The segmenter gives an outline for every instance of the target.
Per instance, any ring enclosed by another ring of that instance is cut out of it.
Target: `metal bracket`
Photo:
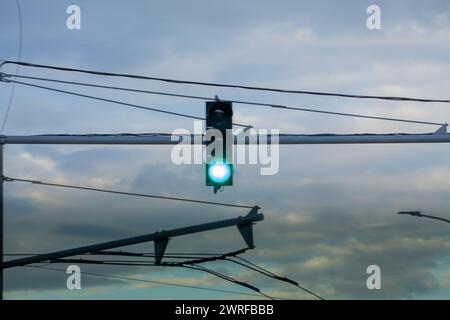
[[[2,72],[0,72],[0,81],[5,82],[11,82],[5,78],[9,77],[11,76]]]
[[[256,246],[254,246],[252,222],[246,222],[241,224],[237,224],[237,227],[241,235],[249,248],[253,249]],[[250,217],[258,214],[258,210],[259,208],[260,207],[256,206],[251,209],[252,210],[248,213],[247,217]]]
[[[447,123],[443,125],[433,134],[447,134],[447,129],[448,125]]]
[[[242,224],[237,226],[238,229],[244,240],[249,248],[253,249],[254,248],[253,233],[252,223],[245,223],[247,224]]]
[[[170,238],[162,236],[155,239],[154,243],[155,259],[155,263],[156,265],[160,265],[164,254],[168,244]]]

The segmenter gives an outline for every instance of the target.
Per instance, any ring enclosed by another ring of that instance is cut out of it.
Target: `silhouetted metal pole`
[[[425,217],[431,219],[437,220],[445,222],[450,223],[450,220],[448,219],[443,218],[429,215],[422,214],[420,211],[401,211],[403,212],[398,212],[398,214],[403,215],[409,215],[419,217]]]
[[[251,135],[242,137],[238,136],[234,136],[234,144],[244,145],[255,144],[278,144],[282,145],[313,144],[393,144],[416,143],[450,143],[450,135],[446,131],[445,125],[436,132],[423,134],[321,134],[313,135],[291,134],[281,134],[277,137],[257,135]],[[87,144],[110,145],[175,145],[181,142],[191,144],[206,144],[202,135],[181,135],[161,134],[149,134],[147,135],[41,135],[19,136],[3,136],[4,144]]]
[[[3,142],[0,142],[0,196],[0,253],[1,259],[0,261],[2,265],[3,263],[3,257],[4,245],[3,241],[4,237],[3,226],[3,205],[4,207],[3,198],[3,186],[4,182],[3,177],[3,149],[4,147]],[[0,300],[3,300],[3,269],[1,269],[0,272]]]
[[[169,239],[178,236],[206,231],[233,226],[237,226],[248,246],[253,248],[253,235],[251,227],[253,223],[264,219],[263,214],[257,213],[258,207],[254,207],[246,216],[191,226],[165,231],[157,232],[149,234],[107,242],[81,247],[44,254],[3,262],[2,269],[20,266],[63,258],[73,256],[97,252],[110,249],[137,244],[147,242],[154,241],[157,258],[156,263],[160,262],[163,255]]]

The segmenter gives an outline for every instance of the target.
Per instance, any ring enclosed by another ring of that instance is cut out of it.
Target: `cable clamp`
[[[448,124],[447,123],[443,124],[436,132],[433,133],[439,135],[443,134],[447,134],[447,130]]]
[[[11,76],[2,72],[0,72],[0,81],[5,82],[11,82],[5,78],[10,77],[11,77]]]

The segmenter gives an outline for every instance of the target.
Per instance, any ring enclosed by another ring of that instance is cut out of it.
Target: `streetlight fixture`
[[[448,219],[443,218],[434,216],[426,215],[423,214],[419,211],[402,211],[397,213],[397,214],[404,215],[409,215],[417,217],[424,217],[437,220],[443,221],[449,223],[450,223],[450,220]]]

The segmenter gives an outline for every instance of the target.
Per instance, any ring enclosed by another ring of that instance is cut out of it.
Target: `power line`
[[[198,286],[178,284],[179,283],[166,282],[151,280],[134,278],[105,274],[96,273],[83,271],[82,273],[85,275],[108,278],[123,280],[140,282],[171,286],[182,287],[186,288],[203,290],[234,294],[244,295],[249,296],[260,296],[259,294],[255,294],[229,290],[211,288]],[[66,272],[66,270],[62,269],[45,267],[39,266],[31,266],[29,265],[25,267],[42,269],[51,271],[55,271]],[[277,299],[283,299],[282,297]]]
[[[241,257],[240,255],[249,249],[247,248],[223,254],[216,254],[194,253],[190,254],[186,253],[168,253],[164,255],[165,258],[178,259],[197,259],[178,262],[167,262],[159,265],[166,266],[183,266],[215,261],[220,260],[232,262],[269,277],[281,281],[286,282],[293,285],[307,293],[321,300],[325,300],[324,298],[312,291],[302,286],[296,281],[286,277],[282,277],[248,260]],[[67,260],[59,259],[59,261],[64,262],[109,264],[116,265],[121,265],[125,263],[128,265],[141,266],[154,265],[151,261],[129,260],[89,260],[81,259],[77,260],[71,259]],[[126,252],[118,251],[104,251],[88,255],[112,255],[138,257],[155,257],[155,254]],[[241,262],[229,258],[232,257],[241,260]]]
[[[279,276],[270,271],[259,266],[245,259],[238,256],[234,257],[243,261],[247,263],[248,265],[245,264],[235,260],[227,258],[226,260],[240,265],[248,268],[262,274],[274,279],[292,284],[307,293],[321,300],[325,300],[324,298],[310,290],[300,285],[297,281],[284,277]]]
[[[445,123],[441,123],[422,121],[385,117],[372,116],[359,114],[328,111],[310,108],[296,107],[276,104],[238,100],[222,99],[230,102],[238,104],[276,108],[297,111],[317,113],[341,116],[361,118],[376,120],[390,121],[410,123],[442,126]],[[13,77],[26,79],[73,85],[106,89],[149,94],[192,99],[207,101],[214,100],[214,98],[202,96],[198,96],[155,91],[153,91],[115,86],[101,85],[97,84],[73,81],[69,81],[56,79],[19,75],[5,74],[1,74],[2,77]]]
[[[274,273],[247,260],[239,256],[241,254],[248,250],[248,248],[239,250],[223,254],[217,254],[209,257],[211,254],[196,254],[198,255],[204,255],[200,257],[190,257],[186,256],[165,254],[164,258],[189,259],[197,259],[195,260],[190,260],[179,262],[166,262],[158,265],[173,267],[182,267],[220,260],[232,262],[269,277],[273,279],[289,283],[309,294],[321,300],[325,300],[324,298],[310,290],[300,285],[297,281],[284,277],[279,276]],[[76,260],[72,259],[57,259],[61,262],[78,263],[87,263],[102,264],[117,265],[150,266],[156,265],[150,261],[130,260],[90,260],[80,259]],[[114,255],[120,255],[138,257],[149,257],[151,256],[137,253],[111,252],[99,252],[99,254]],[[241,260],[241,262],[231,259],[233,257]],[[209,256],[205,258],[205,255]]]
[[[114,256],[137,257],[148,258],[156,257],[159,255],[153,254],[136,253],[120,252],[104,252],[100,253],[93,253],[83,254],[80,256],[95,256],[99,255]],[[174,255],[169,253],[165,253],[163,257],[173,259],[204,259],[205,255],[184,255],[180,254],[178,255]],[[8,253],[2,255],[7,256],[13,256],[11,257],[20,256],[41,256],[46,254],[39,253],[41,254],[21,253]],[[112,262],[120,262],[120,260],[106,260]],[[138,260],[125,260],[131,262],[138,262]],[[219,256],[220,254],[214,255]],[[214,258],[217,259],[219,258]]]
[[[222,279],[241,286],[245,287],[254,291],[267,298],[274,300],[274,298],[268,295],[261,292],[260,289],[254,286],[238,280],[234,278],[219,272],[198,265],[192,266],[188,266],[181,264],[172,265],[167,263],[159,265],[146,261],[142,262],[128,261],[95,260],[73,259],[58,259],[51,262],[56,263],[67,263],[90,264],[106,265],[121,266],[152,266],[150,267],[158,266],[177,267],[189,269],[202,271],[213,275]]]
[[[241,205],[208,201],[192,199],[165,196],[146,194],[127,192],[112,190],[96,188],[87,187],[79,186],[64,184],[59,184],[46,182],[35,180],[14,178],[3,176],[3,180],[7,182],[14,182],[14,181],[56,187],[75,189],[100,192],[115,194],[133,196],[152,198],[167,200],[179,201],[195,203],[207,204],[212,205],[232,207],[252,209],[256,206]]]
[[[103,251],[95,253],[90,253],[85,255],[98,255],[96,254],[105,255],[124,255],[124,254],[128,255],[150,256],[154,256],[155,254],[156,253],[142,252],[132,252],[118,251],[106,250],[108,251]],[[169,252],[164,255],[165,256],[169,255],[176,256],[184,255],[193,256],[217,256],[222,254],[216,253],[188,253],[190,252],[184,253],[173,253]],[[15,256],[40,255],[44,255],[46,253],[4,253],[4,255]]]
[[[82,254],[87,256],[104,255],[118,256],[151,257],[155,257],[156,255],[155,253],[143,252],[130,252],[122,251],[102,250],[104,251],[94,253]],[[219,253],[192,253],[188,252],[184,253],[176,253],[168,252],[164,254],[164,257],[177,258],[196,258],[194,257],[200,258],[212,256],[220,256],[224,254]],[[3,256],[35,256],[44,255],[47,253],[4,253]]]
[[[17,64],[28,67],[51,69],[61,71],[76,72],[104,76],[120,77],[144,80],[150,80],[170,83],[196,85],[214,87],[220,87],[241,89],[250,90],[275,92],[284,93],[301,94],[323,96],[329,96],[349,98],[386,100],[397,101],[433,102],[450,103],[450,100],[446,99],[433,99],[415,98],[395,96],[362,95],[338,93],[312,91],[298,90],[293,90],[274,88],[250,86],[245,85],[227,84],[208,82],[203,82],[187,80],[181,80],[166,78],[130,74],[106,72],[82,69],[61,67],[55,66],[13,61],[4,61],[0,66],[0,67],[6,64]]]
[[[183,117],[188,118],[199,120],[205,120],[205,118],[191,115],[154,108],[144,106],[125,102],[95,96],[78,93],[70,91],[53,88],[19,81],[1,79],[1,81],[9,82],[31,87],[39,88],[42,89],[81,97],[115,104],[122,105],[134,108],[142,109],[161,113]],[[236,124],[235,122],[234,125],[244,127],[248,127],[248,125]]]
[[[220,260],[232,262],[274,279],[292,284],[307,293],[321,300],[325,300],[325,299],[312,291],[302,286],[296,281],[285,277],[281,277],[272,272],[249,261],[238,256],[249,248],[245,248],[240,250],[223,254],[216,254],[215,256],[205,258],[204,255],[213,255],[211,254],[196,254],[199,255],[203,255],[203,257],[184,256],[173,254],[165,254],[165,258],[187,259],[197,258],[197,260],[189,260],[181,262],[167,262],[156,265],[153,261],[141,260],[92,260],[80,258],[78,259],[61,259],[53,260],[49,263],[63,263],[94,264],[120,266],[153,266],[180,267],[199,270],[207,272],[226,280],[249,288],[260,293],[269,298],[257,288],[213,270],[198,266],[198,264]],[[149,257],[155,255],[148,255],[141,253],[107,251],[90,254],[87,255],[119,255],[138,257]],[[32,255],[30,254],[4,254],[9,256],[24,255]],[[243,262],[240,262],[229,258],[234,257],[241,260]]]
[[[172,115],[180,116],[200,120],[204,120],[204,118],[199,117],[185,114],[168,111],[163,110],[154,108],[147,107],[129,103],[99,97],[72,92],[64,90],[37,85],[18,81],[10,80],[6,80],[7,82],[11,82],[14,84],[19,84],[32,87],[48,90],[61,93],[82,97],[101,101],[106,102],[118,104],[127,106],[151,111],[164,113]]]
[[[17,11],[19,20],[19,40],[18,55],[18,59],[16,60],[20,61],[22,56],[22,52],[23,32],[23,25],[21,9],[20,2],[19,0],[16,0]],[[6,124],[9,116],[10,111],[14,98],[16,84],[14,82],[13,84],[11,90],[9,99],[6,110],[5,116],[3,120],[2,125],[0,130],[0,134],[3,133]],[[19,71],[19,64],[17,64],[16,67],[15,74],[17,75]]]
[[[254,286],[244,282],[235,279],[231,277],[213,270],[198,265],[190,266],[183,265],[179,267],[195,270],[197,270],[209,273],[227,281],[231,282],[250,289],[254,291],[259,293],[261,295],[272,300],[276,300],[272,297],[264,293],[258,288]]]

